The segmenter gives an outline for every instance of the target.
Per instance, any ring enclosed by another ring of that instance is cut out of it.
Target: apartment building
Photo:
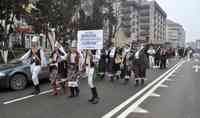
[[[182,25],[179,24],[171,20],[167,20],[167,32],[166,36],[167,38],[167,42],[168,42],[170,43],[172,47],[185,47],[185,31]]]
[[[140,40],[144,40],[148,42],[148,43],[155,44],[164,44],[166,41],[166,20],[167,16],[166,12],[162,9],[156,1],[150,1],[142,0],[139,2],[140,6],[140,12],[139,10],[140,16]]]

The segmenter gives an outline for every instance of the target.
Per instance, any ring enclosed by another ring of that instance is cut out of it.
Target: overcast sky
[[[183,25],[186,31],[186,42],[198,39],[200,39],[200,0],[156,0],[167,13],[168,14],[168,18]]]

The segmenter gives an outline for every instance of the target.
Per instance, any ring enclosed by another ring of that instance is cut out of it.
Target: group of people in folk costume
[[[69,89],[70,93],[69,97],[75,97],[79,96],[80,91],[79,86],[79,80],[83,75],[84,72],[88,80],[88,84],[91,89],[92,97],[92,98],[88,101],[94,104],[98,103],[99,102],[99,98],[96,87],[95,86],[93,82],[94,80],[95,65],[97,64],[96,57],[96,51],[94,50],[77,51],[76,47],[72,47],[66,54],[66,52],[62,46],[57,41],[55,44],[54,49],[50,57],[50,61],[48,65],[46,62],[46,56],[43,49],[39,47],[38,42],[38,38],[34,37],[32,41],[32,46],[30,50],[23,56],[19,59],[25,63],[29,63],[31,69],[32,79],[34,86],[34,90],[31,94],[39,95],[40,91],[39,80],[38,76],[42,66],[49,66],[50,75],[49,80],[50,78],[52,89],[53,87],[53,91],[52,95],[58,95],[62,92],[59,91],[60,88],[63,89],[64,93],[67,94]]]
[[[49,66],[50,76],[51,85],[53,89],[53,95],[58,95],[61,93],[59,89],[61,88],[65,94],[70,93],[69,97],[75,97],[79,96],[80,91],[79,84],[79,80],[85,77],[87,78],[89,87],[90,87],[92,96],[88,101],[94,104],[99,103],[99,98],[97,89],[93,82],[97,74],[101,79],[108,78],[112,82],[115,80],[123,79],[125,83],[129,82],[130,78],[134,76],[135,84],[136,86],[145,84],[146,74],[147,68],[151,67],[155,67],[166,68],[166,64],[169,53],[171,55],[173,51],[166,48],[160,48],[154,49],[152,46],[149,48],[142,44],[135,46],[129,47],[131,46],[127,45],[123,48],[117,48],[112,44],[109,48],[100,50],[77,50],[76,47],[72,47],[67,53],[63,46],[57,42],[56,42],[53,50],[50,57],[50,61],[48,65]],[[32,47],[20,60],[27,61],[28,59],[31,66],[32,80],[34,84],[34,90],[32,94],[39,94],[40,92],[39,82],[38,75],[41,69],[41,67],[45,65],[45,57],[43,49],[38,47],[38,39],[34,37],[32,41]]]

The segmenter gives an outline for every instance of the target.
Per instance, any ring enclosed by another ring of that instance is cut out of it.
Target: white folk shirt
[[[109,55],[111,58],[114,58],[115,53],[116,49],[114,46],[111,50],[111,51]]]
[[[75,62],[76,54],[77,53],[72,53],[70,57],[70,62],[73,63],[77,63]]]

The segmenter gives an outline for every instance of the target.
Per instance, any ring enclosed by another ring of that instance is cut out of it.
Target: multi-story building
[[[185,47],[185,31],[182,25],[179,24],[173,21],[169,20],[167,20],[167,32],[166,36],[167,38],[167,42],[169,42],[172,46],[173,47]]]
[[[125,42],[130,43],[134,40],[139,40],[139,5],[136,1],[132,0],[133,1],[128,0],[126,1],[121,2],[120,15],[120,19],[119,21],[121,25],[120,26],[120,30],[121,32],[122,30],[127,38],[128,36],[127,41],[123,40]]]
[[[200,39],[195,41],[196,43],[196,48],[199,49],[200,49]]]
[[[159,5],[156,1],[153,1],[139,0],[140,8],[140,12],[139,10],[140,16],[140,40],[144,40],[148,42],[148,43],[157,44],[162,44],[166,42],[166,22],[167,14],[165,12]]]
[[[116,43],[121,45],[119,46],[126,44],[130,44],[133,40],[138,41],[144,42],[145,40],[147,43],[158,44],[162,44],[166,42],[166,19],[167,15],[165,12],[159,5],[156,1],[138,0],[112,0],[114,12],[116,12],[113,14],[117,14],[119,30],[117,31],[114,42],[118,42]]]

